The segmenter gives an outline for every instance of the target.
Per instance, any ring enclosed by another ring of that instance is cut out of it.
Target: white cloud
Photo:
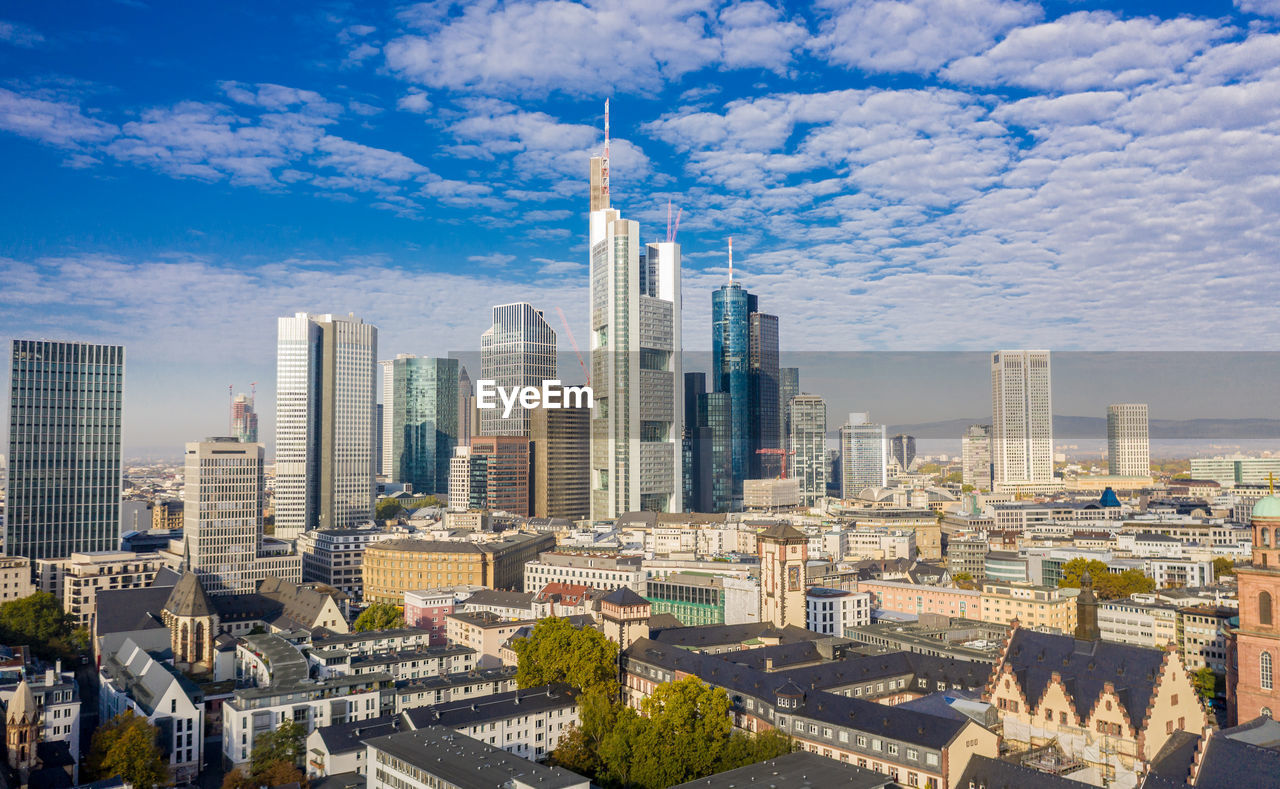
[[[1234,5],[1240,10],[1246,13],[1264,16],[1275,16],[1280,17],[1280,0],[1234,0]]]
[[[467,261],[484,267],[499,268],[504,267],[516,259],[514,255],[495,252],[481,255],[473,255],[468,257]]]
[[[0,41],[16,46],[26,48],[33,48],[44,42],[44,36],[34,29],[23,24],[4,20],[0,20]]]
[[[718,30],[723,51],[721,58],[724,67],[731,69],[757,67],[783,73],[810,33],[803,25],[793,20],[784,19],[782,13],[775,7],[761,0],[748,0],[744,2],[728,4],[720,12]]]
[[[116,126],[85,115],[78,104],[51,96],[39,95],[22,95],[0,87],[0,128],[54,147],[73,148],[109,140],[119,132]]]
[[[425,114],[431,110],[432,104],[425,93],[415,89],[411,89],[407,94],[399,98],[397,102],[397,107],[402,110],[420,114]]]
[[[814,47],[835,63],[856,67],[869,72],[898,72],[931,73],[953,59],[982,51],[1011,29],[1038,19],[1042,12],[1036,4],[1011,0],[827,0],[819,5],[825,15]]]

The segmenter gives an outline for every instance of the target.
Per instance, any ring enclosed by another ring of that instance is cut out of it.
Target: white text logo
[[[545,380],[541,387],[532,386],[506,387],[497,386],[494,379],[478,379],[476,388],[478,409],[496,409],[500,399],[503,410],[503,418],[509,417],[516,404],[525,409],[543,408],[549,409],[593,407],[593,393],[590,386],[562,386],[560,379]]]

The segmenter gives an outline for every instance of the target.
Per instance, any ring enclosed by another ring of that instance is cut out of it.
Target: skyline
[[[691,352],[710,348],[710,292],[726,280],[725,238],[737,239],[736,278],[780,316],[782,351],[895,350],[1262,348],[1279,326],[1268,299],[1276,240],[1273,117],[1280,85],[1280,37],[1262,2],[1188,6],[1158,19],[1143,5],[983,1],[978,12],[944,0],[777,9],[761,3],[693,4],[655,10],[540,2],[479,5],[431,18],[425,5],[271,17],[240,28],[245,10],[232,8],[201,31],[244,57],[227,64],[223,49],[183,35],[182,9],[86,8],[80,15],[30,7],[0,24],[0,149],[13,164],[0,262],[7,279],[0,339],[39,336],[127,345],[131,410],[147,417],[125,427],[128,445],[181,444],[226,419],[218,402],[227,382],[272,381],[273,319],[300,311],[358,315],[381,329],[380,358],[476,347],[492,305],[527,300],[549,315],[561,307],[579,338],[586,337],[586,160],[602,143],[601,104],[613,96],[613,197],[646,238],[660,238],[668,198],[682,209],[684,345]],[[631,43],[603,57],[596,42],[565,35],[564,62],[529,44],[548,26],[588,25],[606,39]],[[480,54],[436,64],[464,34]],[[301,55],[284,63],[265,42],[271,35]],[[886,423],[958,416],[970,411],[896,419],[855,403]],[[655,31],[689,45],[656,52]],[[500,222],[514,229],[500,238],[484,229]],[[484,58],[487,47],[505,46],[506,58]]]

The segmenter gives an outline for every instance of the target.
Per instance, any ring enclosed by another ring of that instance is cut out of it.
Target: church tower
[[[8,704],[5,733],[9,766],[18,773],[21,786],[27,784],[26,776],[39,766],[37,751],[39,736],[39,714],[34,695],[25,677],[20,683]]]
[[[1227,632],[1227,699],[1229,724],[1236,725],[1250,721],[1261,715],[1273,717],[1280,711],[1280,686],[1277,671],[1280,660],[1280,621],[1276,607],[1280,597],[1280,498],[1270,495],[1258,501],[1251,513],[1252,539],[1252,566],[1237,568],[1239,607],[1239,624]]]
[[[175,662],[181,669],[191,672],[212,671],[214,657],[214,639],[218,636],[219,619],[214,606],[195,574],[188,570],[175,586],[162,610],[163,620],[170,630],[171,644]]]
[[[760,558],[761,622],[769,622],[779,628],[791,625],[806,628],[806,570],[808,538],[789,524],[776,524],[758,536],[758,553]]]
[[[1077,624],[1074,636],[1077,640],[1090,641],[1097,641],[1101,639],[1100,628],[1098,622],[1098,601],[1093,589],[1092,575],[1086,570],[1081,578],[1080,592],[1076,599],[1077,611]]]
[[[650,637],[649,622],[651,611],[651,603],[628,587],[622,586],[601,599],[600,609],[604,634],[619,645],[619,650],[625,650],[638,639]]]

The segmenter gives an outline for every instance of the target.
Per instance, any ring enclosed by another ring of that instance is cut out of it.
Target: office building
[[[709,512],[727,512],[733,508],[734,496],[734,476],[732,466],[732,410],[731,395],[726,392],[710,392],[699,396],[699,424],[705,426],[709,440],[709,455],[710,467],[708,475],[710,484]]]
[[[889,439],[889,453],[895,466],[902,472],[909,471],[916,455],[916,442],[914,436],[899,434]]]
[[[523,584],[526,563],[536,560],[539,554],[555,548],[554,534],[521,534],[479,543],[413,539],[393,539],[370,543],[364,553],[365,602],[403,605],[404,592],[462,584],[471,584],[493,589],[518,590]]]
[[[96,617],[98,592],[102,590],[134,589],[150,586],[161,568],[174,569],[175,562],[160,553],[135,553],[131,551],[109,551],[97,553],[77,553],[62,561],[62,608],[71,617],[75,627],[82,627],[93,633]],[[28,595],[31,584],[25,578]]]
[[[233,437],[215,437],[186,444],[184,484],[184,561],[210,595],[254,592],[258,581],[268,578],[278,578],[296,583],[301,581],[301,557],[287,553],[285,544],[276,543],[271,551],[264,550],[263,531],[264,494],[263,449],[261,444],[246,444]]]
[[[537,517],[549,517],[577,520],[589,517],[590,501],[589,459],[590,455],[590,410],[586,408],[549,409],[532,409],[529,416],[530,436],[533,449],[532,487],[533,491],[532,514]]]
[[[520,436],[475,436],[465,454],[459,452],[453,457],[456,465],[466,460],[467,493],[468,509],[494,510],[527,517],[531,514],[532,458],[529,438]],[[462,469],[459,464],[451,472],[456,480]],[[461,500],[453,507],[461,511]]]
[[[1212,480],[1229,487],[1248,485],[1262,486],[1269,485],[1271,476],[1280,482],[1280,457],[1254,457],[1232,456],[1234,457],[1190,458],[1190,469],[1192,478],[1198,480]]]
[[[702,421],[703,397],[707,394],[706,374],[702,372],[685,372],[684,377],[683,397],[684,435],[682,450],[683,502],[685,510],[691,512],[710,512],[715,510],[712,501],[712,429]]]
[[[991,450],[991,425],[970,425],[961,438],[962,454],[962,484],[978,490],[990,490],[992,475]]]
[[[457,446],[469,446],[471,437],[479,431],[478,409],[476,405],[473,383],[465,366],[460,365],[459,372],[457,417],[458,419]]]
[[[977,618],[990,623],[1007,625],[1016,619],[1022,627],[1049,632],[1056,632],[1069,635],[1075,633],[1077,621],[1076,591],[1016,582],[1012,583],[990,582],[984,584],[981,599],[981,612]]]
[[[712,378],[714,391],[728,394],[732,481],[735,492],[749,473],[750,456],[749,368],[749,316],[755,299],[738,283],[732,281],[732,270],[729,282],[712,293]]]
[[[791,460],[790,467],[792,476],[799,481],[802,506],[813,506],[826,496],[827,481],[826,432],[826,401],[818,395],[801,394],[792,398],[789,405],[789,420],[791,427],[790,442]]]
[[[298,538],[297,544],[302,563],[302,581],[321,583],[341,591],[354,601],[360,601],[363,594],[363,561],[364,549],[372,542],[384,538],[386,534],[369,529],[312,530]]]
[[[779,321],[776,315],[759,312],[755,307],[755,296],[750,303],[748,357],[749,391],[750,473],[753,478],[777,477],[781,469],[781,457],[775,454],[759,453],[761,449],[780,449],[783,445],[780,435],[780,416]]]
[[[248,443],[258,443],[258,419],[255,410],[255,396],[241,393],[234,397],[231,407],[231,434],[239,440]]]
[[[827,636],[846,637],[846,629],[869,626],[871,622],[870,594],[866,592],[857,592],[840,589],[817,587],[809,587],[806,593],[807,618],[806,629]]]
[[[456,359],[419,357],[401,353],[393,360],[381,360],[384,415],[383,462],[387,481],[409,484],[416,495],[443,493],[448,491],[450,459],[458,442],[459,364]]]
[[[38,559],[66,558],[72,553],[117,549],[120,536],[121,482],[121,425],[125,350],[120,346],[38,340],[12,340],[11,352],[9,423],[3,553]]]
[[[1053,439],[1050,356],[1047,350],[1000,350],[991,355],[992,406],[993,412],[991,447],[994,486],[1013,489],[1031,486],[1051,486],[1053,482]]]
[[[355,317],[301,313],[278,319],[277,386],[276,393],[275,534],[291,540],[310,528],[348,528],[372,521],[374,500],[377,328]]]
[[[681,254],[679,245],[671,241],[641,244],[638,224],[610,206],[607,133],[605,155],[591,160],[589,317],[591,357],[591,380],[595,396],[591,430],[591,517],[606,521],[626,512],[643,511],[680,512],[682,508],[682,372],[679,354],[681,347]]]
[[[543,381],[557,380],[557,338],[555,332],[543,317],[543,313],[527,303],[522,302],[492,307],[492,326],[481,336],[482,380],[492,380],[495,385],[509,391],[518,387],[542,387]],[[517,403],[505,417],[503,408],[480,409],[480,434],[487,436],[528,436],[530,411]]]
[[[537,557],[536,561],[531,561],[524,567],[523,592],[536,594],[552,583],[587,586],[602,591],[609,591],[623,585],[637,593],[643,593],[647,572],[643,569],[641,557],[632,556],[601,556],[586,554],[558,553],[548,552]]]
[[[1150,450],[1148,416],[1148,406],[1144,404],[1111,404],[1107,408],[1108,472],[1110,476],[1135,477],[1150,477]]]
[[[780,447],[785,449],[789,446],[790,428],[790,413],[789,408],[791,399],[800,394],[800,379],[798,367],[780,367],[779,372],[779,405]]]
[[[884,425],[870,423],[867,413],[850,413],[848,422],[840,430],[841,458],[841,499],[853,499],[863,489],[869,487],[886,487],[888,478],[887,445]]]

